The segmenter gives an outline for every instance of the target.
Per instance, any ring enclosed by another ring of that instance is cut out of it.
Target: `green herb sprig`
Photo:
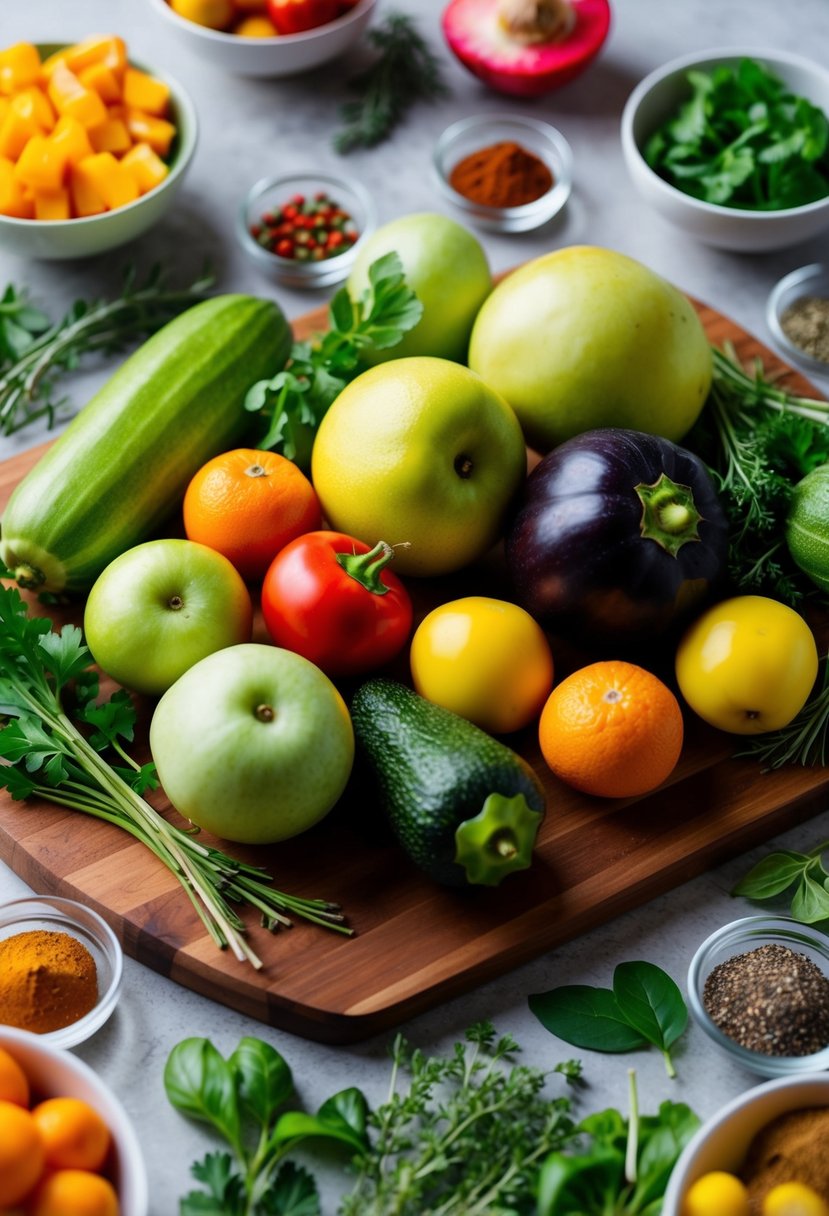
[[[829,762],[829,656],[824,656],[821,660],[818,678],[814,688],[803,708],[787,726],[749,739],[744,749],[736,753],[737,756],[748,756],[760,761],[766,770],[773,770],[788,764],[798,764],[805,767],[825,765]]]
[[[657,966],[645,961],[621,963],[614,970],[612,990],[584,985],[566,985],[528,997],[529,1008],[547,1030],[574,1046],[610,1053],[625,1052],[653,1045],[662,1051],[668,1075],[673,1078],[677,1075],[669,1049],[687,1028],[688,1011],[679,988],[670,976]]]
[[[173,826],[140,795],[157,784],[153,767],[136,763],[123,747],[133,739],[135,713],[128,695],[123,690],[102,704],[95,704],[99,683],[79,628],[68,624],[56,633],[47,617],[31,617],[16,587],[0,586],[0,788],[6,788],[14,799],[37,798],[91,815],[122,828],[152,851],[177,878],[217,946],[229,946],[238,959],[261,967],[236,906],[247,904],[259,910],[263,925],[272,930],[291,924],[291,914],[348,934],[339,907],[326,901],[292,896],[272,888],[267,872],[200,843],[191,832]],[[104,757],[107,751],[115,756],[115,766]],[[0,567],[0,577],[10,578],[10,572]]]
[[[754,866],[734,887],[731,894],[760,902],[780,897],[790,892],[790,912],[792,917],[802,923],[811,924],[829,919],[829,873],[822,858],[829,848],[829,842],[824,841],[807,853],[780,851],[769,854]]]
[[[125,272],[122,293],[112,300],[76,301],[62,318],[55,323],[29,303],[26,293],[9,284],[0,299],[0,434],[10,435],[44,416],[51,428],[68,403],[57,391],[59,374],[76,370],[86,355],[116,353],[133,341],[147,336],[205,297],[215,280],[206,272],[184,289],[167,289],[161,267],[155,266],[141,282],[132,267]]]
[[[373,147],[388,137],[414,103],[421,100],[431,102],[448,94],[448,89],[442,79],[439,62],[409,16],[402,13],[390,13],[384,22],[369,31],[366,39],[378,53],[373,63],[349,82],[350,87],[359,94],[359,98],[345,103],[339,112],[344,127],[333,138],[334,149],[343,155],[357,147]]]
[[[293,344],[287,367],[272,379],[256,382],[246,394],[245,409],[260,416],[264,433],[257,443],[258,448],[274,450],[307,469],[316,431],[325,413],[337,395],[358,372],[367,353],[392,347],[421,319],[423,307],[413,290],[407,286],[399,256],[392,252],[372,262],[368,272],[369,282],[359,301],[353,301],[344,286],[331,299],[328,312],[329,328],[316,342],[298,342]]]

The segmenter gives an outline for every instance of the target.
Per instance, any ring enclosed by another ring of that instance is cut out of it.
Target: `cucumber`
[[[786,542],[792,558],[817,586],[829,592],[829,464],[824,464],[806,475],[794,488],[786,524]]]
[[[14,490],[0,524],[0,558],[22,587],[68,593],[87,590],[110,561],[150,535],[173,512],[193,475],[207,460],[238,443],[251,422],[244,408],[245,392],[259,379],[272,376],[285,364],[291,345],[290,327],[275,302],[239,294],[224,294],[201,302],[169,322],[129,357],[83,409]]]
[[[541,783],[528,764],[512,750],[460,716],[430,702],[400,683],[377,677],[361,685],[352,699],[351,714],[360,758],[370,774],[391,827],[411,860],[437,882],[449,885],[497,885],[507,874],[529,867],[536,836],[545,811],[545,795]]]

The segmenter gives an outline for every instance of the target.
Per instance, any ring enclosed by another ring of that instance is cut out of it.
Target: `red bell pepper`
[[[409,637],[412,624],[412,604],[405,586],[387,567],[394,554],[392,547],[382,541],[372,548],[355,538],[333,531],[313,531],[296,538],[275,556],[264,578],[261,595],[262,611],[268,632],[276,644],[306,657],[330,676],[354,675],[380,667],[399,653]]]

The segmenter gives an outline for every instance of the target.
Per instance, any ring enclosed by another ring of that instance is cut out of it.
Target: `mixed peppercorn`
[[[262,247],[280,257],[301,261],[320,261],[340,255],[355,243],[359,235],[353,217],[325,192],[321,191],[311,196],[296,193],[282,206],[264,212],[260,222],[251,225],[250,233]]]

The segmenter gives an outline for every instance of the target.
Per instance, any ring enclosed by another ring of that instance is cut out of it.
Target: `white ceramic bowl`
[[[178,131],[168,174],[162,183],[130,204],[99,215],[54,221],[27,220],[0,215],[0,248],[21,257],[50,260],[80,258],[99,254],[123,245],[147,231],[169,210],[181,186],[197,146],[198,124],[194,106],[182,86],[165,72],[131,60],[134,65],[166,82],[171,92],[170,117]],[[46,57],[64,44],[39,44],[41,55]]]
[[[176,14],[165,0],[148,0],[150,8],[165,25],[167,33],[183,47],[220,69],[232,74],[264,78],[294,75],[314,68],[337,57],[359,39],[371,19],[377,0],[359,0],[355,7],[339,18],[316,28],[296,34],[262,38],[247,38],[201,26]]]
[[[113,1093],[90,1067],[67,1051],[45,1043],[41,1037],[25,1031],[0,1026],[0,1045],[17,1060],[28,1077],[35,1098],[66,1096],[83,1099],[98,1111],[110,1129],[114,1145],[114,1159],[111,1179],[118,1192],[120,1205],[120,1216],[148,1216],[148,1187],[146,1169],[137,1137],[122,1105]]]
[[[804,1108],[829,1105],[829,1073],[815,1073],[796,1077],[779,1078],[765,1083],[739,1096],[710,1118],[698,1129],[681,1154],[672,1172],[664,1198],[662,1216],[681,1216],[683,1199],[688,1189],[696,1179],[713,1170],[738,1171],[743,1162],[751,1140],[765,1125],[784,1113]]]
[[[799,207],[775,211],[758,211],[721,206],[698,200],[671,185],[648,166],[642,151],[649,137],[691,92],[685,76],[690,69],[709,71],[717,65],[735,66],[746,56],[761,62],[787,84],[795,94],[806,98],[829,115],[829,72],[817,63],[795,54],[750,47],[737,51],[733,47],[686,55],[668,62],[645,77],[635,88],[624,106],[621,129],[623,155],[633,183],[643,199],[671,223],[706,244],[736,251],[767,251],[785,247],[813,237],[829,226],[829,197]]]

